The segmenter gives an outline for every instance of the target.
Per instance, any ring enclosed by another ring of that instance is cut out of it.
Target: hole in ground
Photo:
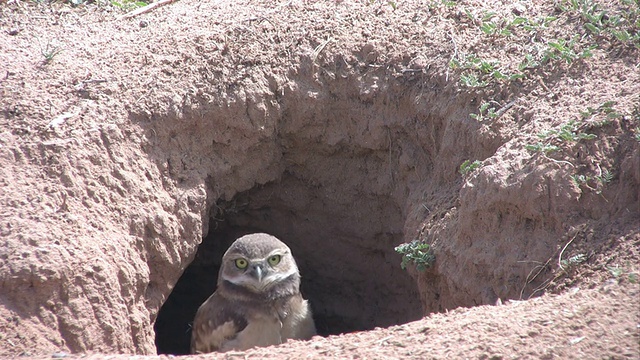
[[[404,79],[390,80],[374,98],[362,98],[362,90],[381,79],[394,79],[381,68],[377,74],[344,78],[307,77],[316,65],[303,64],[297,78],[286,85],[283,98],[270,93],[266,98],[239,96],[238,106],[216,105],[184,112],[181,117],[154,127],[159,149],[164,149],[160,165],[164,167],[168,155],[170,168],[180,174],[184,171],[209,174],[208,191],[217,203],[211,211],[214,218],[193,262],[186,270],[161,310],[155,324],[158,353],[184,354],[189,350],[189,325],[198,307],[214,290],[221,257],[232,241],[244,233],[259,231],[275,235],[290,246],[301,270],[303,295],[310,300],[320,335],[333,334],[403,323],[420,318],[424,313],[468,303],[468,288],[451,286],[447,278],[427,290],[400,268],[401,256],[394,251],[395,245],[418,238],[433,245],[436,236],[446,238],[450,229],[445,226],[423,235],[421,225],[428,218],[443,217],[455,208],[461,182],[457,168],[466,159],[485,159],[499,147],[502,139],[478,130],[484,125],[466,120],[475,97],[446,90],[444,77],[421,85]],[[467,270],[451,260],[457,274]],[[175,144],[192,144],[181,149]],[[444,259],[455,257],[444,252]],[[185,150],[194,155],[184,157]],[[418,287],[424,292],[421,300]],[[268,109],[264,119],[262,109]]]
[[[403,240],[403,219],[398,205],[390,196],[360,193],[355,196],[345,196],[343,191],[354,191],[333,186],[316,186],[286,171],[280,180],[240,193],[230,201],[217,203],[216,217],[211,220],[209,233],[200,246],[193,262],[185,271],[159,313],[155,326],[158,354],[185,354],[189,352],[190,324],[199,305],[214,291],[218,270],[223,253],[236,238],[244,234],[258,231],[273,234],[289,245],[301,271],[303,295],[311,302],[319,335],[337,334],[408,322],[420,318],[423,312],[415,282],[400,267],[400,256],[392,249]]]

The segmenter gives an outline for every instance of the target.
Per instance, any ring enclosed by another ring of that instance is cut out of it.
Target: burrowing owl
[[[201,305],[196,314],[193,324],[191,346],[191,353],[203,353],[215,351],[243,350],[258,346],[268,346],[282,343],[290,339],[308,339],[317,334],[309,305],[299,292],[300,275],[295,261],[288,246],[276,238],[267,234],[259,233],[244,236],[236,240],[224,254],[215,292]]]

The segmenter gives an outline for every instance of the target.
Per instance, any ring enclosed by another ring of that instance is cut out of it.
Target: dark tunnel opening
[[[265,232],[278,237],[291,248],[301,273],[301,293],[310,301],[319,335],[324,336],[371,329],[403,323],[420,318],[423,314],[416,284],[400,267],[400,256],[394,252],[393,247],[403,241],[401,216],[392,215],[381,209],[397,210],[390,200],[384,197],[364,197],[347,207],[331,205],[318,194],[319,188],[310,186],[290,175],[280,180],[237,195],[231,202],[218,202],[215,217],[211,219],[209,232],[202,242],[192,263],[187,267],[159,312],[155,325],[157,352],[161,354],[188,354],[191,334],[191,324],[198,308],[215,290],[218,272],[223,254],[235,239],[248,233]],[[293,192],[295,197],[304,198],[306,206],[294,205],[287,199]],[[354,222],[362,221],[363,217],[378,224],[374,226],[353,226]],[[371,210],[360,214],[351,210],[351,205]]]

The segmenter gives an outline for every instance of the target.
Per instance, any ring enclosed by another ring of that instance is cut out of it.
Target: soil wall
[[[111,7],[70,7],[64,4],[2,4],[0,22],[8,30],[0,34],[0,212],[0,355],[41,354],[57,351],[137,353],[180,352],[185,343],[169,345],[155,337],[172,338],[171,331],[188,331],[188,315],[213,290],[218,258],[237,233],[258,230],[274,233],[290,245],[301,266],[304,294],[310,298],[324,335],[408,322],[430,312],[532,297],[556,286],[562,261],[581,255],[603,268],[611,261],[638,254],[619,251],[638,239],[640,164],[637,106],[640,79],[633,62],[620,61],[604,51],[591,67],[531,75],[555,87],[550,95],[524,81],[472,89],[461,86],[448,62],[463,48],[485,49],[483,41],[467,34],[472,25],[420,2],[396,10],[388,4],[234,2],[182,1],[129,21],[116,18]],[[570,143],[558,159],[526,149],[539,132],[560,126],[592,102],[601,103],[611,94],[600,95],[614,75],[626,86],[615,94],[621,116],[587,130],[595,133],[599,141]],[[392,248],[416,238],[431,245],[437,259],[426,272],[400,270],[400,257]],[[471,116],[487,97],[505,107],[500,116],[487,123]],[[592,176],[605,168],[613,174],[606,185],[576,181],[578,175]],[[463,176],[459,170],[464,160],[480,160],[479,168]],[[164,303],[169,314],[155,322]],[[460,23],[460,32],[452,35],[452,24]],[[52,60],[42,56],[59,47]]]

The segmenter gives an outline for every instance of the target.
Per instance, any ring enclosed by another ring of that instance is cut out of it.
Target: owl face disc
[[[262,292],[268,290],[273,285],[289,277],[298,273],[297,267],[293,261],[289,250],[283,248],[271,252],[264,257],[261,257],[248,259],[242,254],[234,252],[228,252],[225,256],[227,263],[223,264],[224,270],[222,273],[222,279],[236,285],[249,289],[254,292]],[[288,259],[291,258],[291,263],[287,264]]]

